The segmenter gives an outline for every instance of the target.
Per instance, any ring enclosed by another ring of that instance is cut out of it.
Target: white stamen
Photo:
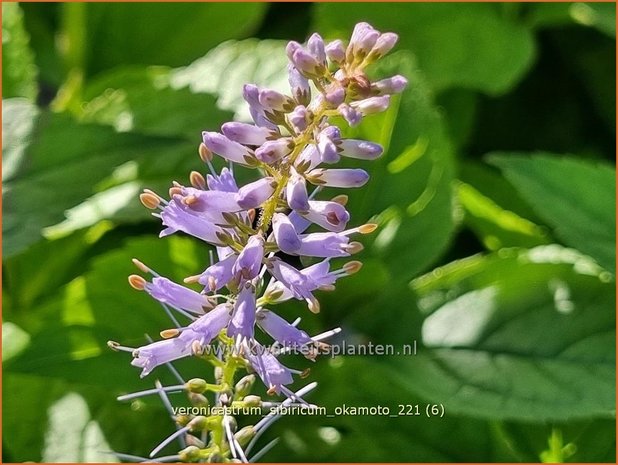
[[[278,443],[280,438],[275,438],[266,445],[252,457],[249,461],[251,463],[257,462],[259,460]]]
[[[338,327],[333,329],[329,331],[324,332],[312,337],[312,340],[316,342],[326,339],[335,335],[341,332],[341,328]]]
[[[118,396],[117,399],[119,401],[123,401],[141,397],[162,392],[168,392],[177,393],[186,390],[185,385],[176,385],[174,386],[169,386],[165,387],[150,389],[124,395]]]
[[[154,449],[150,452],[149,457],[152,457],[151,458],[171,442],[177,437],[189,431],[191,427],[190,426],[186,426],[182,428],[181,428],[175,432],[163,441]]]

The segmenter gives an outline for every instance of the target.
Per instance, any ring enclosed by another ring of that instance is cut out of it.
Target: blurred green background
[[[264,461],[615,462],[615,5],[611,3],[321,4],[251,3],[97,4],[3,3],[3,146],[3,461],[112,461],[104,449],[144,455],[174,428],[157,398],[121,405],[115,396],[151,386],[155,376],[174,382],[164,368],[141,381],[127,354],[112,353],[104,344],[110,339],[137,346],[169,324],[157,305],[125,283],[134,255],[175,280],[202,270],[209,259],[207,247],[186,237],[156,238],[160,227],[136,199],[144,186],[164,193],[173,179],[186,183],[189,170],[204,170],[195,152],[203,129],[216,130],[226,119],[248,117],[239,94],[244,82],[286,89],[284,40],[303,40],[315,30],[328,39],[347,38],[355,22],[363,20],[401,35],[397,51],[375,70],[375,75],[398,72],[412,83],[387,113],[370,118],[349,135],[371,138],[387,146],[386,156],[367,167],[373,176],[367,188],[350,193],[350,208],[355,225],[373,219],[382,225],[374,238],[365,238],[364,269],[321,298],[323,312],[311,316],[294,303],[281,308],[289,319],[303,311],[303,327],[313,332],[341,325],[347,341],[401,345],[419,342],[416,357],[342,357],[313,364],[311,378],[321,384],[309,399],[324,406],[386,406],[394,413],[407,404],[444,405],[445,417],[401,416],[284,417],[264,438],[282,437]],[[178,364],[185,376],[208,376],[194,359]],[[291,366],[306,367],[306,359],[288,360]]]

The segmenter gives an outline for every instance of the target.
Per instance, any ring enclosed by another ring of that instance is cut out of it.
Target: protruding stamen
[[[316,314],[320,312],[320,303],[315,297],[311,299],[307,299],[308,307],[311,312]]]
[[[209,163],[213,158],[213,154],[204,143],[200,143],[199,147],[198,148],[198,153],[199,155],[201,160],[205,163]]]
[[[375,231],[378,227],[378,225],[374,223],[368,223],[358,227],[358,231],[362,234],[369,234]]]
[[[151,274],[155,276],[159,276],[159,275],[139,260],[133,257],[132,261],[135,266],[143,272]]]
[[[175,186],[173,187],[171,187],[168,192],[170,198],[173,198],[178,195],[182,195],[182,191],[181,187]]]
[[[137,290],[142,291],[144,290],[147,284],[147,281],[142,277],[138,275],[133,274],[128,277],[128,281],[131,287]]]
[[[133,353],[136,349],[134,348],[123,346],[118,343],[118,342],[109,340],[111,341],[107,341],[107,346],[113,350],[117,351],[121,351]]]
[[[189,284],[198,282],[200,275],[192,275],[194,276],[190,276],[183,279],[183,282]]]
[[[201,189],[205,189],[206,187],[206,183],[205,179],[202,174],[196,171],[191,171],[189,178],[191,185],[196,188]]]
[[[330,284],[326,284],[318,287],[319,290],[329,292],[333,291],[337,288],[334,285]]]
[[[355,254],[360,252],[364,249],[364,245],[362,243],[354,241],[344,246],[342,246],[346,252],[350,253],[351,254]]]
[[[170,329],[163,330],[160,332],[160,336],[164,339],[169,339],[177,336],[181,331],[177,328],[172,328]]]
[[[308,377],[311,371],[311,369],[309,368],[307,368],[301,372],[300,377],[302,379],[303,379]]]
[[[313,341],[317,342],[335,335],[341,332],[341,328],[335,328],[332,330],[330,330],[319,334],[313,337],[312,338]]]
[[[341,194],[336,196],[331,199],[332,201],[339,204],[345,207],[348,202],[349,197],[348,196],[344,194]]]
[[[160,205],[161,202],[159,197],[149,192],[145,192],[139,195],[139,197],[142,204],[147,208],[152,210],[157,209]]]
[[[358,261],[350,261],[343,266],[342,269],[349,275],[353,274],[357,272],[362,268],[363,264],[362,262]]]

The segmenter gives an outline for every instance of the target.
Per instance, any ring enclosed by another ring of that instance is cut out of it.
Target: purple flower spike
[[[381,156],[383,152],[382,146],[378,144],[362,140],[350,139],[343,139],[340,144],[341,153],[340,154],[347,157],[365,160],[373,160]]]
[[[271,197],[275,189],[273,179],[274,178],[266,177],[253,182],[241,187],[236,195],[236,202],[241,208],[247,210],[259,207],[267,200]]]
[[[286,215],[282,213],[275,213],[272,221],[275,240],[280,250],[288,254],[294,254],[301,246],[301,242],[295,229],[292,223]]]
[[[167,227],[160,233],[160,237],[164,237],[179,231],[183,232],[213,244],[221,244],[216,234],[222,230],[207,219],[199,217],[195,212],[190,212],[185,206],[180,204],[177,200],[173,199],[169,203],[161,212],[162,224]]]
[[[330,187],[345,188],[362,187],[369,179],[369,175],[365,170],[359,169],[316,169],[309,172],[306,176],[309,181],[318,185],[324,185]]]
[[[212,306],[206,296],[176,283],[164,277],[154,277],[151,283],[146,284],[145,289],[151,296],[157,300],[174,308],[178,308],[196,314],[203,314],[206,310],[211,308]]]
[[[305,345],[311,343],[312,339],[303,331],[292,325],[272,311],[265,309],[260,309],[257,314],[257,323],[260,328],[278,342],[285,347],[296,347]]]
[[[250,280],[256,277],[259,273],[262,264],[262,260],[264,253],[264,240],[262,236],[258,235],[254,235],[249,238],[246,245],[238,257],[232,269],[233,274],[245,280]]]
[[[247,356],[252,366],[264,384],[269,388],[269,392],[280,393],[281,387],[293,383],[291,371],[281,364],[273,354],[267,351],[262,347],[258,347],[255,354],[249,352]]]
[[[338,232],[342,232],[345,228],[350,217],[348,213],[343,206],[338,203],[330,201],[309,201],[310,208],[309,212],[303,215],[309,220],[317,224],[330,231]]]
[[[306,187],[305,178],[301,176],[293,169],[291,176],[286,186],[286,192],[287,202],[290,208],[296,211],[305,212],[309,210],[309,206],[308,195]]]
[[[254,145],[258,146],[266,142],[267,138],[272,136],[274,132],[264,127],[259,127],[251,124],[236,122],[229,122],[224,124],[223,124],[221,128],[224,135],[231,140],[246,145]]]
[[[290,138],[282,138],[266,142],[255,151],[255,156],[264,163],[271,164],[288,155],[292,150],[294,146]]]
[[[325,50],[326,54],[330,60],[334,63],[341,63],[345,58],[345,48],[343,42],[338,39],[331,42],[326,45]]]
[[[228,327],[227,334],[230,337],[236,339],[245,339],[249,340],[253,338],[254,332],[254,328],[256,317],[256,299],[254,286],[247,282],[238,295],[234,308],[231,320]]]
[[[199,275],[198,282],[206,287],[206,290],[212,292],[217,291],[230,282],[233,277],[233,267],[237,258],[236,254],[231,253],[223,259],[211,265]]]
[[[213,152],[218,154],[228,160],[240,164],[247,165],[247,159],[253,158],[253,154],[250,149],[240,144],[229,139],[220,133],[214,132],[208,132],[206,131],[202,133],[204,144]]]

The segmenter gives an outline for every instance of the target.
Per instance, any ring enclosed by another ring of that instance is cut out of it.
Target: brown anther
[[[311,371],[311,369],[309,368],[305,368],[307,369],[303,370],[301,374],[299,375],[301,379],[308,377]]]
[[[366,223],[368,224],[361,225],[358,229],[361,234],[369,234],[375,231],[378,227],[378,225],[374,223]]]
[[[199,189],[205,189],[206,187],[206,183],[205,179],[202,174],[196,171],[192,171],[190,174],[189,179],[192,186]]]
[[[139,260],[135,258],[133,258],[132,261],[134,265],[142,271],[146,273],[150,273],[151,271],[144,263]]]
[[[142,204],[147,208],[151,209],[155,209],[159,207],[160,203],[160,198],[152,193],[148,193],[144,192],[139,197]]]
[[[182,191],[180,187],[174,186],[175,187],[171,187],[168,192],[170,198],[174,198],[177,195],[182,195]]]
[[[341,205],[344,206],[348,203],[348,196],[344,194],[341,194],[336,196],[331,199],[332,201]]]
[[[361,269],[363,265],[362,262],[358,261],[350,261],[343,266],[344,271],[348,274],[353,274],[357,272]]]
[[[327,292],[333,291],[336,289],[334,285],[330,284],[326,284],[318,287],[319,290],[324,291],[329,291]]]
[[[276,386],[273,385],[267,390],[267,394],[271,396],[275,395],[276,393]]]
[[[109,340],[108,342],[107,340],[107,346],[113,350],[118,351],[118,346],[120,345],[118,342]]]
[[[190,276],[183,279],[183,282],[189,284],[193,283],[197,283],[199,279],[200,275],[193,275],[195,276]]]
[[[314,298],[309,301],[308,302],[308,307],[311,312],[316,314],[320,312],[320,305],[318,300]]]
[[[204,143],[200,143],[199,147],[198,148],[198,153],[200,157],[201,160],[205,163],[211,161],[213,157],[213,152],[208,149]]]
[[[142,277],[138,275],[133,274],[128,277],[128,281],[131,287],[135,289],[140,291],[144,290],[147,283],[147,281]]]
[[[349,253],[354,254],[361,252],[364,248],[363,244],[359,242],[351,242],[346,246],[345,250]]]
[[[177,328],[172,328],[170,329],[163,330],[160,332],[160,336],[164,339],[169,339],[174,337],[181,333],[180,332]]]
[[[196,340],[194,340],[191,345],[191,350],[193,355],[203,355],[204,351],[204,347]]]
[[[198,201],[198,198],[194,195],[190,195],[188,196],[187,196],[182,199],[183,203],[187,205],[188,206],[190,206],[194,204]]]

